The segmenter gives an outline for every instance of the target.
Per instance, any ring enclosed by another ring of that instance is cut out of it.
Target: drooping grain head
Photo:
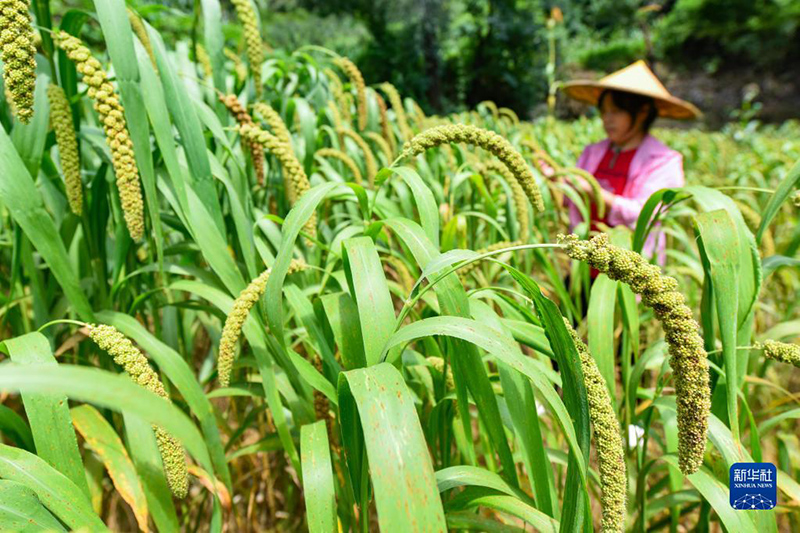
[[[335,149],[329,148],[318,149],[314,154],[315,157],[328,158],[336,159],[344,164],[350,172],[355,182],[360,185],[362,184],[362,175],[356,163],[345,153]]]
[[[559,242],[571,258],[584,262],[602,272],[607,273],[610,278],[628,284],[635,293],[641,295],[643,303],[654,310],[663,327],[671,356],[670,363],[675,376],[679,439],[679,461],[681,470],[686,474],[696,473],[703,461],[710,409],[709,367],[702,339],[699,334],[699,326],[692,316],[692,312],[684,303],[684,296],[677,291],[678,284],[674,278],[662,275],[659,267],[648,263],[640,254],[611,245],[607,234],[600,234],[588,241],[581,240],[575,235],[558,235]]]
[[[132,30],[139,40],[145,49],[151,61],[151,63],[156,73],[158,73],[158,68],[151,42],[148,34],[143,22],[135,12],[128,8],[127,10]]]
[[[208,79],[213,79],[213,70],[210,56],[205,48],[201,43],[197,43],[195,50],[197,63],[200,65],[204,76]]]
[[[247,286],[238,296],[234,302],[232,309],[226,318],[221,337],[217,360],[218,378],[221,386],[225,387],[229,386],[231,373],[236,353],[236,345],[245,321],[249,315],[251,309],[264,293],[272,269],[266,269]],[[290,274],[305,269],[306,265],[301,261],[293,260],[290,265],[288,273]]]
[[[800,345],[790,344],[772,340],[767,340],[762,343],[756,343],[754,348],[763,350],[764,356],[769,359],[799,367],[800,367]]]
[[[54,41],[57,46],[66,52],[68,58],[76,64],[76,68],[85,84],[89,87],[87,93],[94,102],[94,109],[98,112],[112,156],[112,161],[124,217],[131,238],[136,241],[141,240],[144,233],[144,208],[138,170],[134,157],[133,145],[128,131],[123,108],[116,93],[100,63],[79,39],[63,31],[54,33]]]
[[[335,102],[336,112],[334,118],[338,128],[345,126],[350,127],[352,120],[350,107],[350,103],[344,91],[341,80],[336,72],[329,68],[325,68],[323,71],[329,81],[328,86]]]
[[[513,201],[515,208],[519,234],[519,240],[524,243],[528,242],[530,238],[529,203],[524,191],[519,183],[504,164],[496,160],[491,160],[478,165],[476,170],[480,173],[485,175],[490,172],[494,172],[501,175],[508,184],[512,190]]]
[[[36,75],[36,63],[35,58],[36,50],[34,45],[35,39],[29,11],[29,2],[25,0],[0,0],[0,57],[3,63],[3,73],[5,85],[7,92],[11,99],[12,108],[20,122],[28,123],[33,115],[34,95]]]
[[[256,94],[259,97],[262,91],[261,74],[261,66],[264,61],[264,48],[259,29],[258,17],[251,0],[231,0],[236,10],[238,20],[242,26],[245,39],[247,55]]]
[[[419,134],[405,144],[402,155],[406,157],[414,156],[423,153],[428,149],[451,143],[462,143],[480,147],[490,152],[506,166],[525,192],[529,200],[538,211],[544,211],[544,205],[542,197],[532,172],[521,155],[506,139],[494,132],[470,125],[460,124],[453,124],[434,127]]]
[[[74,127],[70,105],[62,88],[56,85],[50,84],[47,91],[50,107],[50,119],[55,134],[59,155],[59,159],[64,178],[67,197],[71,212],[81,217],[83,200],[80,170],[80,163],[76,133]]]
[[[265,180],[264,153],[263,147],[259,144],[251,140],[246,140],[243,144],[250,154],[256,180],[259,185],[263,185]],[[220,101],[224,104],[240,125],[246,124],[250,125],[254,124],[252,118],[245,108],[234,94],[219,95]]]
[[[615,414],[607,385],[586,345],[565,318],[565,325],[579,354],[589,408],[589,415],[592,423],[600,470],[600,482],[602,490],[602,497],[601,501],[602,515],[601,531],[605,533],[618,533],[624,531],[625,525],[627,493],[627,478],[624,452],[619,423]]]
[[[257,102],[254,106],[255,111],[267,124],[272,131],[272,132],[279,140],[287,145],[291,146],[291,135],[284,121],[279,113],[269,105],[263,102]]]
[[[363,153],[368,183],[370,188],[373,188],[374,183],[374,179],[378,171],[377,164],[371,149],[365,140],[356,132],[349,129],[343,128],[337,131],[337,132],[341,138],[347,137],[354,141],[354,142]]]
[[[248,70],[246,65],[240,56],[228,48],[224,48],[223,51],[224,56],[232,62],[234,67],[234,72],[238,80],[242,81],[246,80]]]
[[[506,117],[510,122],[512,126],[519,126],[520,122],[518,115],[511,109],[506,107],[502,107],[498,109],[499,117]]]
[[[378,105],[381,128],[381,134],[390,148],[391,156],[387,159],[390,163],[393,158],[396,150],[396,141],[393,130],[388,118],[388,110],[384,98],[376,92],[374,92]]]
[[[362,74],[358,68],[352,61],[345,57],[339,57],[334,61],[336,65],[344,71],[348,77],[352,85],[356,91],[356,97],[358,117],[358,127],[362,132],[367,126],[367,122],[368,118],[367,113],[366,87]]]
[[[291,206],[310,189],[310,183],[304,169],[297,159],[290,145],[283,143],[276,136],[253,125],[245,124],[239,126],[239,131],[243,138],[256,142],[265,148],[279,160],[283,168],[284,174],[284,181],[289,201]],[[309,220],[305,227],[306,232],[313,237],[316,233],[316,213]]]
[[[364,132],[364,137],[372,141],[380,150],[383,154],[386,161],[387,166],[391,164],[393,160],[394,154],[392,148],[386,140],[384,136],[376,132]]]
[[[406,141],[412,137],[412,132],[409,126],[402,99],[398,91],[392,84],[386,82],[380,85],[381,89],[388,97],[398,125],[403,141]]]
[[[92,325],[88,326],[89,336],[99,348],[111,355],[116,364],[122,367],[135,383],[170,402],[170,400],[156,372],[152,369],[143,353],[125,336],[111,325]],[[158,445],[168,483],[174,495],[179,498],[185,497],[188,489],[188,472],[184,450],[179,441],[158,426],[154,426]]]

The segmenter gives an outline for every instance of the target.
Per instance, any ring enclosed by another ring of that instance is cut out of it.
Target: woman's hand
[[[573,181],[576,189],[589,195],[594,197],[594,190],[587,180],[579,175],[573,175]],[[600,189],[600,193],[607,209],[612,206],[616,198],[615,194],[606,190],[601,187]]]
[[[606,209],[606,213],[614,203],[616,198],[616,195],[604,189],[601,189],[601,195],[603,199]]]
[[[545,177],[549,178],[555,174],[555,169],[548,164],[544,159],[538,158],[537,163],[538,168]]]
[[[594,190],[588,181],[580,175],[574,174],[573,176],[573,180],[575,187],[578,191],[586,193],[590,195],[594,195]]]

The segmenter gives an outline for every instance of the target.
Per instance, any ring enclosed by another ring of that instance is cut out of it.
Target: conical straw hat
[[[644,61],[640,60],[597,81],[583,80],[578,80],[566,83],[562,87],[563,91],[570,97],[588,104],[596,106],[602,92],[607,89],[622,91],[643,95],[653,98],[659,116],[667,118],[680,119],[693,119],[702,115],[699,109],[692,104],[676,97],[672,96],[649,68]]]

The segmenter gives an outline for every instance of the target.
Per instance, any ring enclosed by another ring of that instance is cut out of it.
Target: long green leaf
[[[705,268],[709,271],[710,280],[712,284],[721,339],[725,369],[726,391],[729,423],[735,440],[739,442],[739,427],[737,403],[738,395],[737,362],[738,357],[737,342],[739,295],[738,289],[739,263],[741,255],[738,233],[732,219],[724,209],[698,214],[695,220],[700,248]],[[742,351],[742,356],[747,358],[747,352]]]
[[[588,461],[590,442],[588,403],[581,364],[576,348],[563,322],[563,317],[554,303],[543,295],[540,289],[527,275],[508,265],[502,265],[533,299],[539,316],[558,363],[562,378],[564,393],[564,402],[574,425],[578,446],[571,448],[565,492],[568,496],[563,498],[560,531],[577,531],[585,527],[590,517],[585,465]]]
[[[515,370],[526,376],[555,413],[557,421],[564,432],[571,449],[578,453],[576,459],[584,480],[586,475],[586,463],[580,450],[572,421],[564,405],[551,385],[546,379],[542,370],[529,358],[523,356],[514,342],[505,335],[485,324],[475,320],[451,316],[429,318],[412,323],[398,330],[389,341],[385,349],[386,352],[393,346],[430,336],[440,335],[457,338],[478,346]]]
[[[588,331],[588,347],[607,385],[614,405],[616,376],[614,336],[616,295],[618,282],[612,280],[605,274],[599,274],[594,283],[591,290],[587,315]]]
[[[218,196],[213,179],[202,129],[200,121],[193,107],[193,103],[182,81],[178,76],[172,62],[169,58],[161,35],[148,25],[148,32],[165,93],[167,106],[181,136],[182,144],[186,153],[186,159],[189,167],[188,180],[217,230],[222,233],[224,228]]]
[[[346,240],[343,244],[343,258],[351,293],[355,299],[360,321],[367,366],[373,365],[380,361],[382,349],[392,333],[396,319],[391,298],[377,251],[371,239],[367,236]]]
[[[23,392],[22,397],[38,456],[67,477],[88,496],[89,492],[75,432],[72,426],[66,395],[53,392]],[[34,372],[43,367],[48,368],[59,367],[53,355],[48,341],[41,333],[31,333],[26,335],[5,341],[0,350],[8,352],[12,361],[25,367]]]
[[[385,363],[341,373],[339,383],[340,402],[355,402],[363,432],[375,495],[381,531],[427,532],[446,531],[445,518],[437,488],[433,467],[421,427],[411,397],[399,372],[390,365]]]
[[[17,482],[31,489],[46,508],[72,529],[87,528],[91,531],[108,531],[104,524],[93,511],[87,495],[66,477],[37,456],[23,450],[0,444],[0,478]]]
[[[9,438],[13,439],[19,447],[31,452],[35,451],[35,447],[31,430],[28,425],[21,416],[5,405],[0,404],[0,432],[2,432]]]
[[[308,526],[310,533],[329,533],[337,531],[336,508],[333,473],[330,454],[330,446],[327,435],[325,421],[321,420],[313,424],[301,427],[301,448],[303,483],[308,521]]]
[[[0,480],[0,528],[4,531],[51,531],[59,532],[66,531],[58,521],[41,503],[34,492],[23,484],[14,481]]]
[[[777,214],[781,205],[791,193],[800,183],[800,159],[795,163],[781,182],[767,205],[763,210],[762,215],[761,222],[757,231],[756,240],[760,243],[765,232]]]
[[[46,366],[32,374],[27,367],[15,364],[8,364],[0,370],[0,390],[11,392],[48,392],[54,394],[63,394],[72,399],[88,402],[121,412],[130,411],[151,423],[162,427],[180,441],[204,469],[211,472],[213,468],[202,436],[186,415],[173,405],[155,394],[138,385],[126,376],[96,369],[70,365]]]
[[[23,230],[45,261],[78,315],[85,321],[93,321],[92,309],[73,271],[63,242],[52,218],[46,210],[32,178],[4,129],[0,128],[0,184],[0,201],[8,210],[15,221]]]

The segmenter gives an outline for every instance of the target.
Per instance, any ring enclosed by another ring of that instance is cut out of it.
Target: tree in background
[[[544,69],[546,58],[546,43],[543,23],[546,10],[539,0],[471,0],[463,1],[421,0],[377,1],[357,0],[299,0],[299,5],[320,15],[349,14],[364,24],[371,37],[360,57],[356,59],[368,83],[377,80],[389,80],[404,94],[415,97],[428,112],[444,112],[489,99],[522,113],[529,110],[533,102],[542,101],[547,91]]]
[[[483,1],[466,1],[466,11],[475,23],[471,35],[467,34],[460,51],[460,57],[453,59],[460,63],[460,71],[465,77],[466,93],[465,104],[473,106],[483,100],[490,100],[524,114],[530,109],[532,103],[543,101],[548,91],[544,71],[547,50],[543,8],[539,1],[522,2],[511,0],[495,0]]]
[[[793,0],[679,0],[665,5],[664,15],[658,22],[655,36],[658,52],[661,58],[672,63],[691,66],[734,67],[744,64],[760,69],[780,71],[791,67],[800,68],[800,2]]]
[[[387,80],[420,103],[427,113],[444,113],[469,107],[488,99],[514,110],[521,116],[530,116],[537,106],[544,106],[547,95],[548,32],[545,21],[555,7],[563,13],[563,21],[555,29],[557,78],[570,76],[576,68],[608,73],[643,57],[669,71],[716,73],[720,71],[756,71],[783,75],[800,71],[800,2],[795,0],[273,0],[261,12],[265,40],[277,48],[293,49],[300,43],[313,43],[328,47],[357,61],[368,83]]]

